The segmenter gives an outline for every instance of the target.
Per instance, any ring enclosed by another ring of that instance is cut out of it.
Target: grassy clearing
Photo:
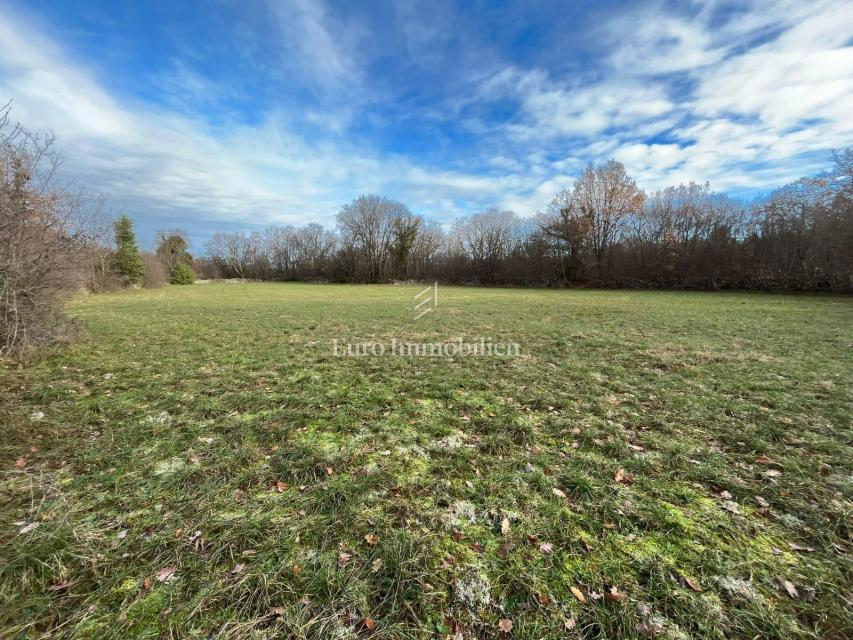
[[[25,369],[1,370],[3,427],[0,580],[0,634],[4,637],[367,638],[437,637],[596,638],[841,638],[853,636],[850,547],[853,300],[837,297],[443,288],[438,312],[412,323],[412,288],[289,284],[221,284],[81,298],[71,306],[89,337]],[[462,336],[519,342],[520,358],[334,358],[330,341],[445,340]]]

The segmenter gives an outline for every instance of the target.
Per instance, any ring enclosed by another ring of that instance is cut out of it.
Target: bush
[[[71,324],[62,311],[66,299],[82,288],[91,265],[91,237],[82,213],[84,201],[77,194],[52,188],[49,182],[55,170],[57,157],[51,150],[52,139],[40,137],[8,123],[8,109],[0,108],[0,357],[23,358],[37,348],[57,342],[68,335]]]
[[[170,280],[171,283],[177,285],[190,285],[194,283],[195,279],[195,275],[191,267],[183,263],[178,263],[172,270]]]
[[[142,283],[143,288],[159,288],[169,283],[170,279],[169,271],[159,258],[154,253],[141,253],[142,262],[144,263],[144,273]]]

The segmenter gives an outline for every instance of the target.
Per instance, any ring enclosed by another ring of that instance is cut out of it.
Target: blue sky
[[[693,179],[733,195],[751,196],[825,167],[831,149],[853,144],[853,15],[848,2],[834,0],[648,3],[528,1],[518,2],[333,2],[329,0],[163,2],[0,0],[0,103],[12,99],[13,117],[32,129],[53,131],[65,156],[63,177],[104,194],[111,210],[130,213],[147,245],[156,230],[182,226],[199,246],[212,231],[313,222],[332,225],[339,206],[362,193],[375,192],[401,200],[426,217],[443,222],[494,204],[527,216],[543,209],[556,191],[569,186],[586,164],[616,157],[647,191]]]

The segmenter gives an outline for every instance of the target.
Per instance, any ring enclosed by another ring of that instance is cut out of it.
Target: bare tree
[[[582,216],[586,219],[589,229],[589,239],[599,281],[605,277],[609,263],[611,247],[615,244],[630,215],[637,213],[643,205],[644,195],[627,173],[623,165],[615,160],[611,160],[597,167],[589,166],[574,186],[573,198]]]
[[[215,233],[207,244],[208,255],[212,258],[219,261],[238,278],[245,279],[249,268],[258,251],[256,238],[241,232],[235,233]]]
[[[517,238],[518,222],[515,212],[491,208],[456,222],[455,230],[460,243],[484,283],[495,283],[497,272],[501,262],[510,254]]]
[[[338,228],[348,251],[359,254],[362,259],[361,264],[364,270],[363,277],[367,282],[379,282],[388,277],[393,259],[393,250],[397,230],[404,229],[413,216],[407,207],[401,203],[375,195],[360,196],[349,204],[343,206],[337,217]]]

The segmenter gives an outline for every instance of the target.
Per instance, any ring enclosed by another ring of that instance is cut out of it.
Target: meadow
[[[673,292],[536,290],[441,287],[436,311],[414,321],[414,287],[219,283],[77,297],[68,310],[81,326],[81,338],[26,366],[0,368],[3,431],[0,495],[0,638],[853,638],[850,550],[853,386],[853,298],[836,296]],[[461,338],[518,343],[518,357],[335,357],[331,342],[446,341]]]

